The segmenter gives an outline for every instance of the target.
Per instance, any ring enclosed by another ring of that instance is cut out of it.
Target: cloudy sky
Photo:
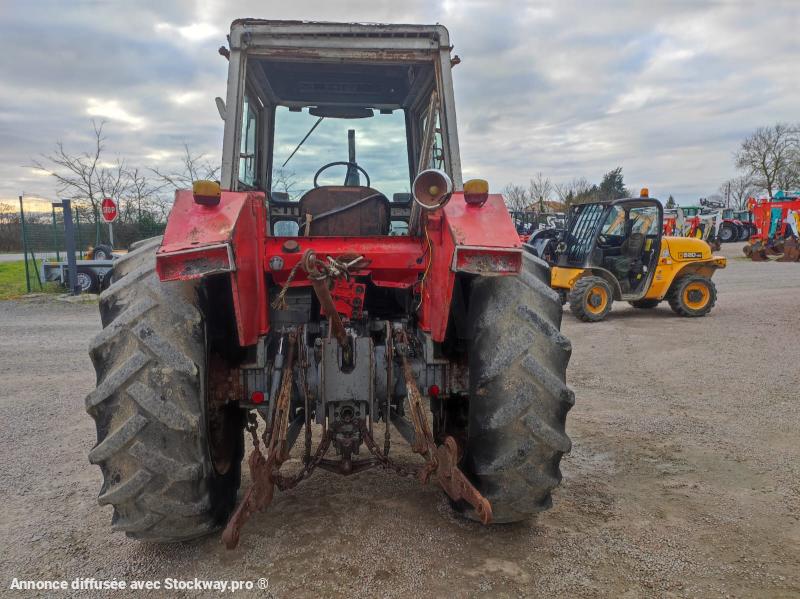
[[[59,140],[76,152],[90,147],[91,119],[106,120],[108,159],[118,155],[134,166],[167,168],[177,160],[183,143],[219,161],[222,125],[212,98],[224,95],[227,62],[217,54],[232,19],[240,17],[379,22],[444,23],[463,62],[454,71],[464,176],[482,176],[497,190],[509,182],[522,183],[539,171],[558,182],[582,175],[595,182],[606,171],[621,164],[629,187],[649,186],[652,194],[664,198],[671,193],[684,204],[715,191],[722,181],[734,174],[732,154],[741,138],[760,125],[800,120],[800,1],[770,2],[490,2],[417,0],[291,1],[158,0],[140,2],[0,0],[0,201],[13,201],[21,192],[52,198],[56,191],[51,181],[27,166]]]

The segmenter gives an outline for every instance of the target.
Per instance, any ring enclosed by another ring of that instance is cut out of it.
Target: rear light
[[[220,185],[217,181],[199,180],[194,182],[192,186],[193,196],[195,203],[206,206],[215,206],[219,204],[221,195],[221,190]]]
[[[464,183],[464,196],[466,203],[470,205],[481,206],[488,200],[488,181],[481,179],[473,179]]]
[[[435,384],[434,384],[429,387],[428,392],[429,396],[437,399],[440,393],[440,388]]]
[[[259,404],[263,403],[265,398],[264,393],[261,391],[254,391],[251,395],[251,403],[258,405]]]

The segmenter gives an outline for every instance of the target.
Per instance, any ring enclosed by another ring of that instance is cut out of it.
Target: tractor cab
[[[622,296],[636,298],[642,295],[657,263],[663,227],[663,210],[660,201],[644,197],[576,205],[571,210],[569,225],[556,247],[555,265],[564,268],[594,268],[604,270],[616,283]]]
[[[684,217],[688,218],[692,218],[700,215],[702,211],[702,207],[698,206],[680,206],[679,209],[683,213]]]
[[[308,35],[309,24],[250,20],[237,23],[231,41],[227,102],[217,99],[226,122],[221,183],[222,189],[265,192],[268,204],[270,234],[277,236],[378,236],[407,234],[413,210],[412,184],[419,172],[435,168],[449,176],[451,188],[461,189],[461,174],[452,83],[450,48],[446,28],[439,26],[362,27],[363,43],[355,44],[337,29],[319,23],[315,35]],[[395,44],[399,36],[414,41]]]

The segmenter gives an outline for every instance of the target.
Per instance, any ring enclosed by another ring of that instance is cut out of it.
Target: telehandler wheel
[[[568,294],[568,299],[571,311],[576,317],[585,322],[596,322],[604,319],[611,309],[613,301],[613,293],[610,285],[605,279],[595,276],[585,276],[578,280]]]
[[[715,304],[717,295],[715,286],[711,279],[700,275],[688,275],[679,278],[673,283],[667,297],[670,306],[674,312],[682,316],[691,317],[705,316]]]
[[[240,478],[241,459],[243,455],[242,416],[238,409],[227,414],[226,426],[220,427],[219,417],[209,424],[206,396],[208,388],[206,326],[199,304],[198,285],[191,282],[161,283],[155,273],[155,254],[161,239],[154,238],[115,262],[113,284],[101,294],[100,310],[103,329],[92,342],[89,351],[97,373],[97,388],[86,397],[86,410],[95,419],[98,443],[89,454],[89,461],[100,466],[104,480],[98,499],[100,505],[113,505],[112,528],[135,538],[155,542],[174,542],[202,536],[224,525],[235,504]],[[215,449],[225,445],[229,462],[221,465],[214,457]]]
[[[464,462],[465,471],[480,492],[492,503],[493,522],[504,523],[523,520],[552,506],[551,492],[561,481],[560,462],[562,455],[570,451],[571,443],[565,431],[565,416],[574,403],[574,393],[565,385],[565,373],[571,352],[571,343],[559,332],[562,312],[558,294],[549,287],[549,270],[543,261],[525,254],[522,273],[517,277],[479,278],[473,283],[470,297],[469,318],[472,328],[469,356],[470,390],[467,445]],[[475,519],[473,510],[465,510],[466,515]]]
[[[660,301],[656,299],[640,299],[642,300],[630,301],[629,304],[633,307],[639,309],[651,309],[656,307],[659,305]]]

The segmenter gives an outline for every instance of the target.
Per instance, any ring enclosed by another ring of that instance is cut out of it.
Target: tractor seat
[[[613,273],[618,280],[626,279],[629,275],[632,267],[635,262],[641,259],[642,252],[644,248],[645,238],[644,234],[640,233],[633,233],[620,245],[620,256],[613,256],[604,258],[604,264],[607,269]]]
[[[299,201],[299,215],[300,235],[329,236],[375,236],[388,235],[390,230],[390,212],[389,201],[383,194],[369,187],[357,186],[323,186],[307,191]]]

